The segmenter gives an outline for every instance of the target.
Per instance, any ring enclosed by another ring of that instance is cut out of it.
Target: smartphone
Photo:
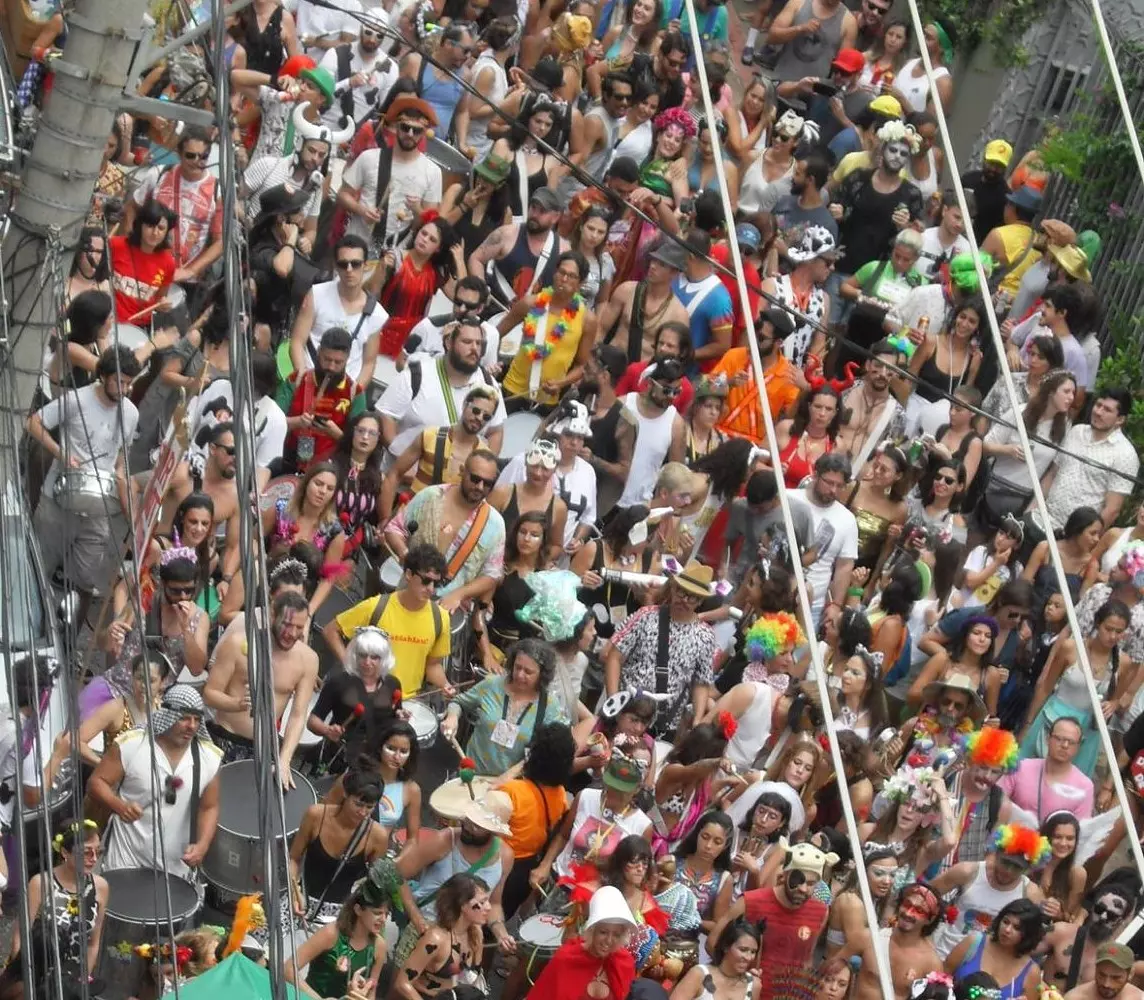
[[[814,93],[827,97],[833,97],[837,95],[839,90],[838,86],[827,81],[820,80],[816,80],[811,86]]]

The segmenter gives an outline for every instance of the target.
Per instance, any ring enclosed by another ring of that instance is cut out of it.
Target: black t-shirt
[[[372,694],[368,693],[359,677],[342,669],[326,677],[312,713],[319,718],[344,727],[346,749],[330,769],[337,774],[363,754],[375,757],[380,753],[380,734],[395,718],[393,690],[401,688],[399,682],[391,676],[386,677]],[[355,709],[360,703],[363,707],[362,715],[356,716]]]
[[[911,183],[903,181],[895,191],[885,194],[876,190],[871,181],[873,170],[856,170],[847,176],[840,186],[836,200],[844,207],[845,215],[839,226],[840,241],[846,252],[838,264],[838,272],[849,276],[866,263],[887,256],[898,231],[891,217],[899,205],[905,205],[912,219],[919,219],[924,209],[922,197],[917,187]]]
[[[961,182],[964,188],[973,190],[977,210],[972,221],[974,230],[980,241],[991,230],[1003,224],[1003,216],[1006,199],[1010,191],[1008,183],[1003,175],[994,180],[987,180],[980,169],[966,172],[961,177]]]
[[[660,95],[659,111],[683,105],[685,96],[685,89],[682,77],[678,77],[671,81],[662,80],[655,75],[652,56],[645,53],[637,53],[633,57],[628,76],[635,78],[641,76],[648,78],[655,86]]]

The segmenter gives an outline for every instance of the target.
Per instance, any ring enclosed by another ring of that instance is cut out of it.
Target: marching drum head
[[[219,770],[220,786],[219,794],[220,806],[218,823],[219,829],[255,836],[259,834],[258,801],[255,761],[243,760],[223,765]],[[295,787],[284,791],[285,824],[288,835],[297,830],[307,808],[317,802],[317,796],[308,779],[297,770],[292,769]]]
[[[403,702],[402,708],[410,713],[409,723],[416,733],[419,746],[425,748],[432,746],[436,740],[439,728],[439,724],[436,714],[429,706],[417,701]]]
[[[538,913],[520,923],[519,937],[526,950],[536,951],[541,955],[554,955],[562,943],[565,926],[565,918],[563,914]]]
[[[400,562],[395,557],[390,556],[382,564],[379,576],[382,584],[391,590],[395,590],[399,588],[401,584],[404,572]]]
[[[259,504],[261,510],[266,510],[274,507],[279,498],[285,499],[288,504],[298,486],[299,477],[292,475],[281,475],[268,481],[260,497]]]
[[[535,436],[542,423],[541,415],[531,412],[521,411],[509,415],[503,426],[503,436],[499,456],[503,459],[510,459],[519,454],[523,454]]]
[[[399,374],[395,360],[385,355],[379,354],[376,360],[372,381],[382,391],[395,382]]]
[[[446,173],[467,176],[471,173],[472,163],[463,153],[435,136],[427,140],[425,151],[425,156],[432,162],[436,164]]]
[[[104,871],[110,890],[107,906],[107,913],[129,923],[167,922],[166,893],[170,891],[171,907],[170,916],[176,923],[194,914],[199,906],[199,894],[192,882],[182,877],[163,873],[157,869],[140,867]],[[161,883],[157,885],[158,880],[166,881],[166,889]]]

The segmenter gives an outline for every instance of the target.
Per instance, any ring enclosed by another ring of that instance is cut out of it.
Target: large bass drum
[[[263,890],[263,844],[258,815],[258,778],[255,761],[245,760],[224,765],[219,770],[219,791],[220,807],[217,831],[201,867],[203,877],[212,891],[212,905],[229,909],[244,895]],[[312,785],[299,771],[291,770],[295,787],[283,793],[285,809],[285,839],[291,837],[299,827],[306,809],[318,801]],[[274,848],[284,885],[286,881],[286,842],[279,834]],[[279,828],[275,808],[272,827]]]

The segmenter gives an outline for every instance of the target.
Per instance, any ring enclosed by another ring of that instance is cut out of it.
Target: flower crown
[[[1121,569],[1126,572],[1133,585],[1139,589],[1144,589],[1144,542],[1136,541],[1127,545],[1121,556],[1119,564]]]
[[[1016,824],[1006,824],[997,827],[993,834],[992,843],[994,849],[1010,857],[1022,857],[1034,867],[1043,866],[1052,856],[1050,841],[1036,830]]]
[[[177,532],[173,532],[173,538],[175,545],[163,551],[160,556],[160,566],[164,567],[177,560],[186,560],[197,566],[198,555],[195,549],[179,544],[180,540]]]
[[[99,831],[99,826],[95,821],[90,819],[84,819],[82,823],[77,821],[71,823],[62,831],[56,834],[52,842],[53,847],[57,853],[62,851],[66,832],[74,835],[88,831]]]
[[[658,134],[671,126],[679,127],[684,133],[686,139],[690,139],[695,137],[697,133],[697,126],[691,115],[682,106],[675,106],[659,113],[653,120],[653,127]]]
[[[924,816],[921,825],[926,826],[931,825],[937,821],[938,815],[935,805],[937,800],[936,783],[942,779],[933,768],[927,766],[918,768],[908,765],[904,765],[884,783],[882,794],[886,800],[898,804],[910,803]]]
[[[913,127],[898,120],[892,120],[887,122],[879,128],[876,134],[879,141],[884,144],[890,142],[905,142],[913,154],[919,152],[921,144],[920,137]]]
[[[762,615],[747,631],[745,647],[749,662],[765,662],[790,651],[807,641],[795,616],[787,612],[777,612]]]
[[[1010,773],[1016,769],[1018,761],[1018,743],[1012,732],[992,727],[987,727],[968,735],[965,740],[966,760],[968,764],[1001,769],[1005,773]]]

